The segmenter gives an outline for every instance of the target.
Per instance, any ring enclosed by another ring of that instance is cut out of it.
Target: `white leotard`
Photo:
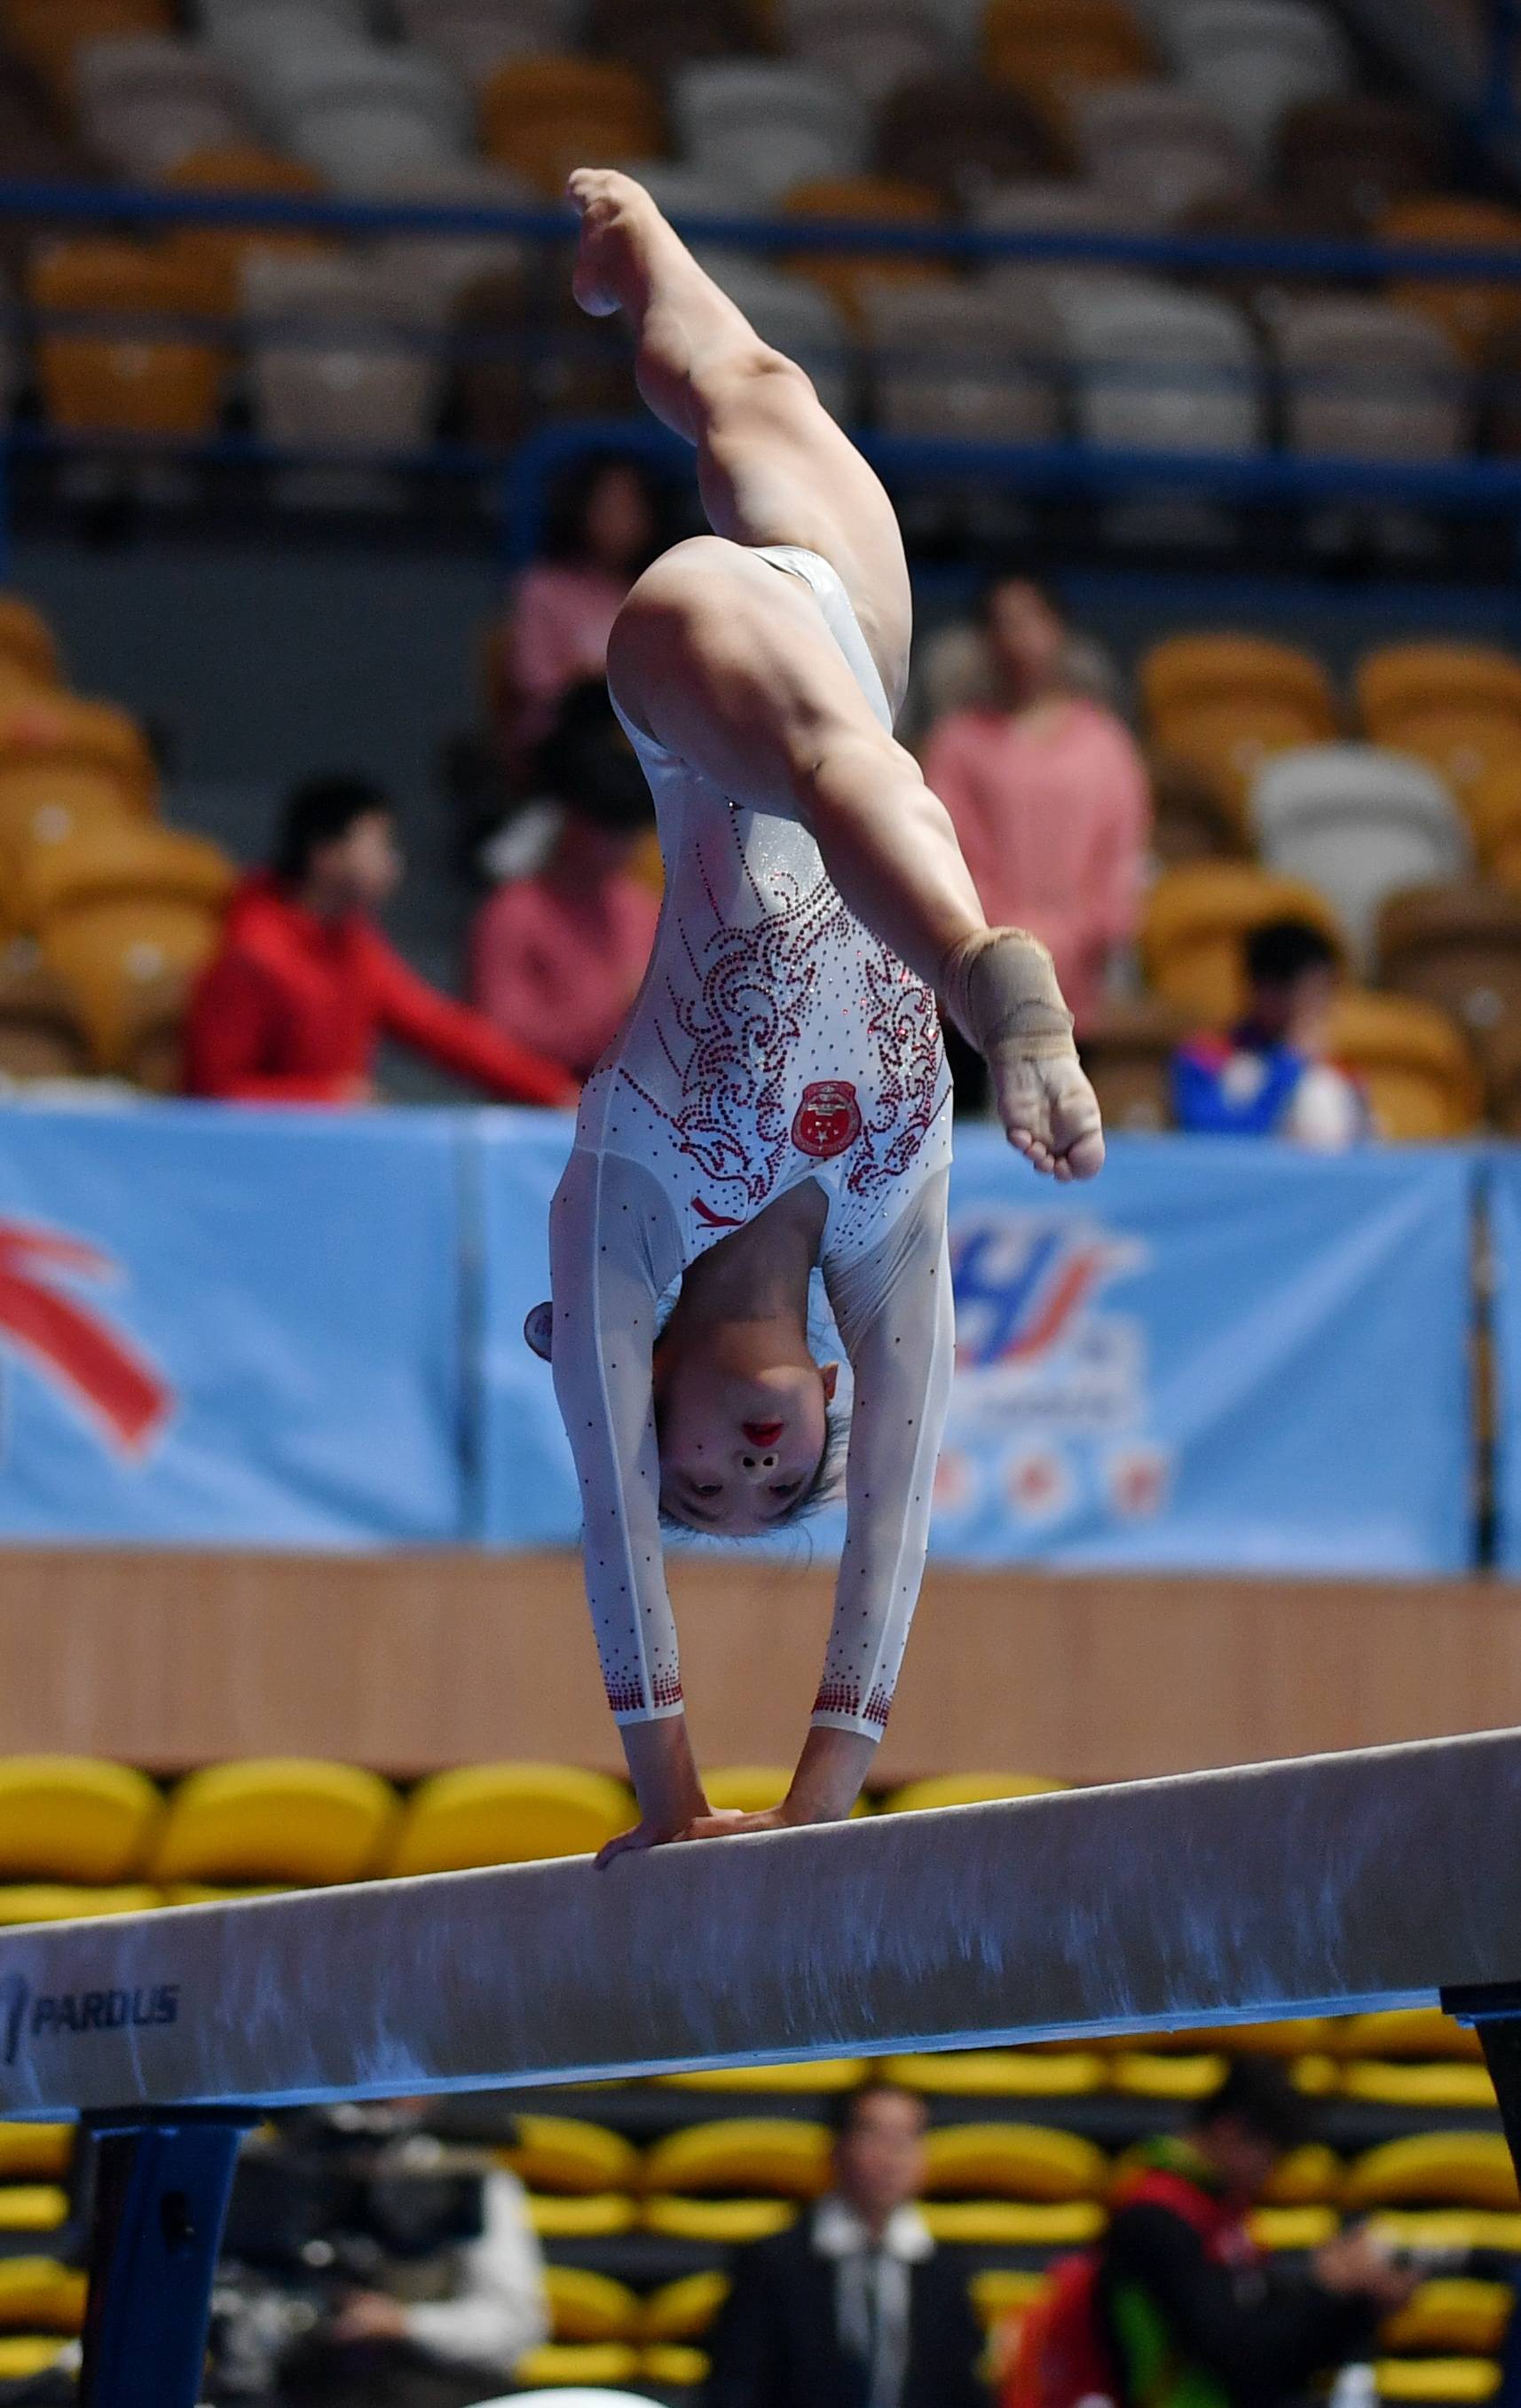
[[[951,1133],[950,1086],[934,1000],[927,988],[846,910],[798,820],[735,799],[630,725],[654,799],[667,885],[652,963],[628,1021],[582,1093],[573,1153],[551,1211],[553,1380],[581,1480],[587,1584],[610,1703],[620,1723],[657,1718],[682,1711],[677,1640],[663,1570],[651,1362],[659,1304],[692,1261],[784,1192],[811,1179],[827,1198],[819,1265],[853,1371],[854,1394],[847,1474],[847,1533],[815,1721],[879,1736],[884,1726],[923,1572],[934,1472],[953,1369],[954,1329],[945,1237]],[[804,580],[880,721],[892,725],[884,691],[838,575],[818,554],[776,547],[758,555]]]

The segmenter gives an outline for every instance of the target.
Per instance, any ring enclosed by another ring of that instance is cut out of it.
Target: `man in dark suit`
[[[983,2345],[962,2274],[940,2254],[913,2201],[923,2178],[926,2110],[916,2095],[887,2082],[873,2082],[843,2096],[836,2123],[832,2191],[790,2230],[739,2254],[730,2296],[715,2330],[704,2408],[986,2408],[987,2395],[976,2371]]]

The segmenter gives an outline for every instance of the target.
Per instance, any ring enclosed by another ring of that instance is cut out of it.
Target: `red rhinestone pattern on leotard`
[[[851,963],[854,994],[844,1009],[861,1014],[877,1076],[844,1181],[851,1195],[866,1198],[902,1175],[914,1160],[940,1107],[943,1060],[934,1000],[927,988],[854,918],[825,874],[807,882],[786,871],[763,895],[751,874],[733,809],[724,822],[727,839],[739,849],[746,883],[762,910],[757,921],[741,924],[725,918],[699,847],[697,860],[714,926],[705,938],[684,925],[681,934],[693,985],[686,994],[667,980],[658,1041],[681,1085],[681,1103],[669,1111],[624,1067],[620,1075],[677,1134],[679,1148],[707,1182],[729,1189],[724,1206],[748,1219],[768,1200],[794,1154],[793,1125],[806,1014],[828,953]]]

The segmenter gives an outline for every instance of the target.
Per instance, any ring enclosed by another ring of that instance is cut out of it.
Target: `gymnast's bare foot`
[[[615,315],[625,300],[620,283],[639,246],[639,239],[660,217],[653,200],[632,178],[612,169],[581,168],[568,177],[567,191],[581,218],[581,240],[571,285],[577,304],[591,317]]]
[[[1024,930],[982,930],[956,948],[945,966],[940,989],[953,1018],[987,1059],[997,1113],[1010,1142],[1039,1171],[1064,1182],[1093,1178],[1104,1165],[1105,1150],[1098,1102],[1077,1056],[1070,1022],[1047,949]]]

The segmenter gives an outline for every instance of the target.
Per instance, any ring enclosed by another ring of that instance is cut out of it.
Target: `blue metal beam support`
[[[146,2116],[141,2110],[92,2119],[96,2141],[95,2190],[90,2282],[79,2390],[80,2408],[195,2408],[202,2394],[213,2280],[240,2141],[258,2116],[231,2108]]]

